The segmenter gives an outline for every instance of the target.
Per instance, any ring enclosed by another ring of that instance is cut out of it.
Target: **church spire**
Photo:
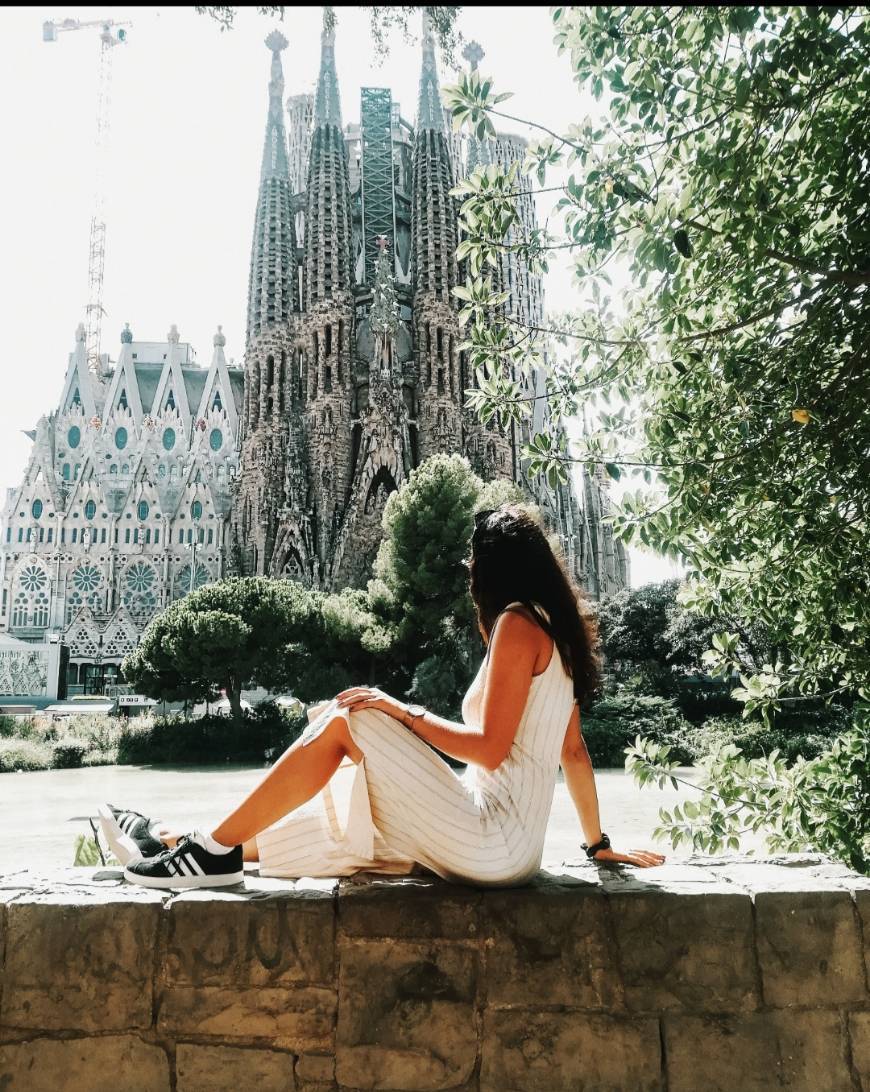
[[[335,35],[334,26],[329,24],[326,11],[324,11],[324,21],[321,38],[321,62],[314,107],[314,126],[331,124],[342,128],[339,91],[335,59]]]
[[[305,303],[307,311],[317,304],[351,293],[354,284],[352,258],[351,207],[348,162],[342,129],[335,57],[335,34],[325,12],[321,44],[321,64],[316,92],[307,184],[307,207],[304,249]]]
[[[450,194],[454,184],[454,176],[439,90],[433,34],[428,13],[423,11],[423,51],[417,126],[413,162],[412,242],[412,278],[415,294],[423,293],[452,306],[451,290],[457,284],[457,271],[455,255],[457,244],[457,217],[454,199]]]
[[[423,48],[422,67],[419,86],[417,130],[429,129],[441,133],[445,132],[444,112],[440,96],[440,91],[435,53],[435,44],[429,12],[424,9],[423,16]]]
[[[297,307],[296,292],[296,244],[286,136],[284,127],[282,98],[284,83],[280,53],[287,47],[287,39],[277,29],[268,35],[264,42],[272,53],[268,111],[262,161],[259,192],[252,246],[249,283],[247,337],[249,341],[268,327],[286,320]]]

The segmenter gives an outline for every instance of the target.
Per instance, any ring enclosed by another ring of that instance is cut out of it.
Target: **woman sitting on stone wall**
[[[537,521],[521,506],[508,504],[477,515],[471,541],[470,590],[487,653],[463,700],[461,724],[368,687],[351,687],[315,711],[307,730],[283,755],[246,799],[209,833],[182,834],[154,826],[144,816],[105,805],[100,809],[104,831],[132,882],[162,888],[221,886],[243,881],[243,861],[260,861],[260,875],[287,877],[348,875],[358,871],[405,873],[419,865],[450,881],[507,887],[527,882],[538,872],[560,763],[588,843],[588,857],[643,866],[660,864],[663,856],[643,851],[616,853],[600,829],[594,775],[580,728],[579,708],[598,686],[597,634],[579,593]],[[329,784],[340,765],[356,763],[347,821],[340,824]],[[319,795],[324,813],[295,810]],[[468,764],[458,775],[437,751]]]

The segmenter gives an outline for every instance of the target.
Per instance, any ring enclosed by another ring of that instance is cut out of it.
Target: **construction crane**
[[[97,374],[100,369],[101,324],[104,312],[102,304],[106,233],[104,214],[104,182],[105,160],[110,120],[112,58],[115,47],[126,42],[127,34],[125,28],[132,23],[109,20],[82,21],[68,18],[58,22],[50,20],[43,23],[43,42],[56,42],[59,33],[96,28],[100,30],[100,59],[94,164],[94,194],[89,243],[87,320],[86,325],[86,350],[89,368]]]

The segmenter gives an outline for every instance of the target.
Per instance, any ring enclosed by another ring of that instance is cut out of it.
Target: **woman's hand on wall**
[[[662,855],[652,851],[642,850],[632,850],[626,853],[622,853],[612,848],[598,850],[593,859],[596,862],[626,863],[642,868],[651,867],[663,864],[666,858]]]

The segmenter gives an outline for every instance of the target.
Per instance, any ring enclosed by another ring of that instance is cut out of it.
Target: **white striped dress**
[[[499,886],[526,882],[539,871],[563,740],[574,702],[573,685],[554,643],[547,668],[533,679],[510,752],[494,772],[472,763],[459,775],[435,750],[396,720],[379,710],[345,711],[351,735],[364,756],[360,765],[344,762],[332,779],[353,777],[347,812],[341,815],[329,784],[312,802],[257,837],[261,874],[288,878],[347,875],[360,871],[407,873],[418,863],[450,881]],[[487,662],[485,658],[463,701],[463,721],[478,725]],[[311,740],[338,714],[334,700],[309,711],[311,722],[303,735],[303,745]]]

